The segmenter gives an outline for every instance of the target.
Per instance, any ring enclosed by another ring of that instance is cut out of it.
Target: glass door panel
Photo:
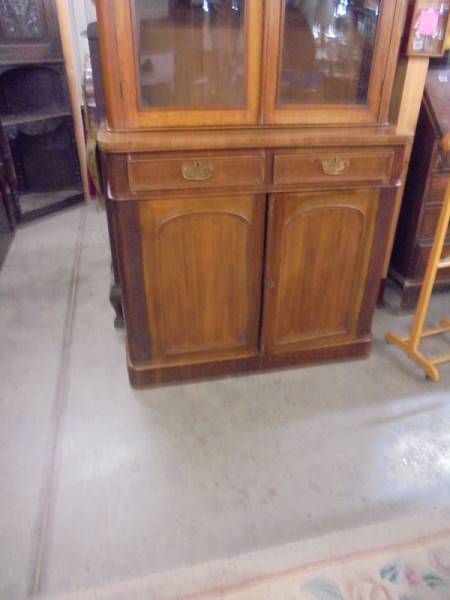
[[[266,87],[264,99],[264,119],[266,123],[345,124],[364,124],[385,122],[389,96],[392,86],[395,69],[390,68],[390,61],[396,60],[402,32],[400,27],[395,27],[395,20],[402,17],[402,2],[394,0],[282,0],[268,4],[268,31],[280,31],[281,38],[278,43],[275,36],[269,36],[266,51],[267,81],[274,83]]]
[[[262,0],[96,0],[99,24],[105,32],[102,38],[102,47],[107,95],[110,100],[108,110],[108,123],[113,130],[178,127],[244,125],[257,124],[260,112],[261,94],[261,69],[264,13]]]
[[[135,20],[137,40],[137,57],[140,104],[142,108],[160,107],[175,108],[244,108],[246,101],[246,49],[245,22],[247,7],[247,0],[135,0]]]
[[[367,102],[377,27],[380,13],[381,0],[285,0],[284,32],[281,69],[278,96],[278,105],[303,104],[329,105],[344,104],[363,104]]]

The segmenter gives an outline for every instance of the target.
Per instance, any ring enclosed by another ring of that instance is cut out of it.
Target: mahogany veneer
[[[126,328],[130,381],[136,386],[304,363],[367,356],[371,346],[371,323],[381,278],[395,198],[410,137],[398,135],[386,120],[407,0],[379,0],[359,9],[349,8],[350,19],[342,30],[348,33],[347,46],[335,53],[328,39],[313,37],[302,8],[289,0],[209,0],[207,17],[195,2],[171,0],[163,17],[141,0],[98,0],[99,31],[105,82],[108,120],[99,133],[113,255],[118,268]],[[215,104],[223,85],[242,90],[235,103],[229,89],[223,91],[224,107]],[[203,28],[211,34],[207,50],[197,33]],[[303,53],[304,47],[322,43],[320,52]],[[226,79],[216,76],[223,58]],[[192,105],[178,106],[176,93],[185,103],[194,98]],[[157,105],[161,98],[168,98],[168,106]],[[241,45],[229,46],[230,40],[240,40]]]

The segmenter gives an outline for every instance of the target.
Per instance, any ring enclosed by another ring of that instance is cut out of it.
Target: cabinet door
[[[266,122],[283,124],[290,123],[343,123],[348,124],[383,122],[386,118],[390,95],[402,30],[398,23],[404,18],[405,0],[399,0],[307,0],[280,0],[268,3],[268,34],[267,38],[264,118]]]
[[[160,2],[145,0],[97,0],[103,63],[108,103],[108,117],[112,128],[133,128],[150,127],[253,124],[257,122],[259,110],[263,10],[263,0],[164,0]]]
[[[356,337],[356,328],[366,283],[366,278],[373,240],[379,192],[366,190],[340,190],[308,193],[276,194],[270,198],[264,325],[265,349],[270,353],[294,351],[350,341]]]
[[[165,199],[142,202],[140,208],[144,273],[150,331],[152,362],[166,364],[214,359],[251,356],[258,353],[265,204],[265,197],[254,195],[242,196]]]

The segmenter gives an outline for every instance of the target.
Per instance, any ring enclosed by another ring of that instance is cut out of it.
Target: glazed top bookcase
[[[386,122],[389,99],[402,30],[397,24],[406,3],[393,0],[350,0],[323,2],[315,0],[214,0],[150,2],[146,0],[99,0],[98,5],[99,18],[105,31],[102,40],[104,54],[108,59],[104,66],[110,101],[108,115],[110,127],[115,130],[176,126],[180,127],[274,124],[372,124]]]
[[[398,0],[97,0],[98,21],[108,119],[99,133],[113,255],[119,278],[126,327],[129,375],[135,385],[367,355],[371,344],[371,325],[398,191],[411,135],[399,135],[388,122],[391,94],[409,1]]]

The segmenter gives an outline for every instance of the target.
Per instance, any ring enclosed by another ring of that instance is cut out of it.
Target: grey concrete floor
[[[0,276],[0,472],[3,490],[0,499],[0,598],[7,600],[56,596],[139,577],[159,571],[305,539],[324,533],[375,523],[450,504],[450,366],[442,368],[442,382],[432,384],[398,350],[385,344],[382,337],[388,328],[406,331],[412,317],[377,311],[374,352],[368,360],[244,376],[137,391],[129,387],[125,365],[123,333],[113,329],[113,315],[108,303],[109,263],[106,218],[92,207],[72,209],[20,229]],[[429,320],[450,315],[449,294],[439,294],[434,299]],[[449,338],[430,342],[433,350],[450,345]]]

